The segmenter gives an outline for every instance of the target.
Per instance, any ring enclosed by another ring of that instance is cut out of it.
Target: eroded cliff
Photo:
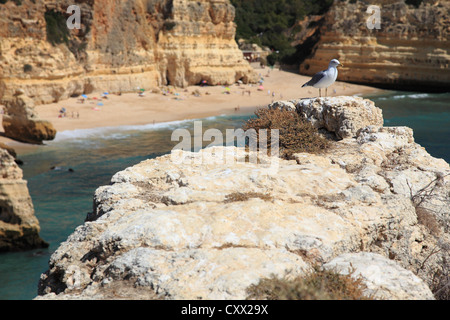
[[[5,103],[5,113],[3,116],[2,124],[4,131],[4,135],[9,138],[26,143],[37,144],[41,144],[47,140],[53,140],[56,135],[56,131],[50,122],[39,118],[39,117],[34,108],[34,101],[30,98],[24,95],[23,90],[17,90],[12,98],[8,96],[3,98],[3,103]]]
[[[34,210],[27,186],[27,182],[22,179],[22,171],[15,162],[13,157],[4,149],[0,148],[0,252],[5,251],[10,251],[23,250],[46,247],[49,246],[39,237],[40,227],[39,222],[34,214]]]
[[[230,84],[240,80],[244,82],[255,81],[255,73],[245,60],[235,41],[234,8],[227,0],[202,0],[198,1],[182,0],[111,0],[77,1],[24,0],[19,7],[12,1],[0,5],[0,35],[2,39],[0,49],[0,97],[13,94],[16,88],[20,88],[37,103],[48,103],[95,90],[122,92],[134,90],[138,87],[148,89],[169,84],[182,87],[197,84],[204,80],[211,84]],[[77,4],[81,10],[81,29],[67,29],[66,21],[70,14],[66,13],[67,6]]]
[[[406,5],[403,0],[391,1],[336,1],[327,13],[320,29],[320,39],[313,50],[313,54],[300,65],[300,74],[312,75],[321,70],[326,69],[330,60],[336,58],[346,66],[339,71],[339,80],[380,86],[385,88],[426,91],[447,91],[450,85],[450,20],[450,1],[425,1],[417,8],[411,5]],[[371,19],[368,25],[369,17],[376,18],[376,12],[372,9],[368,10],[371,4],[378,6],[380,22],[379,29],[373,24],[376,20]]]

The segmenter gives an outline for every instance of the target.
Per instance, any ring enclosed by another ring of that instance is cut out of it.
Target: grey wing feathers
[[[320,71],[313,76],[311,80],[304,84],[302,87],[308,86],[312,86],[320,81],[325,75],[324,71]]]

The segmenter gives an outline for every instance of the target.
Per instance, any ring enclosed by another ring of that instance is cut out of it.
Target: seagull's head
[[[340,63],[337,59],[332,59],[329,64],[329,67],[333,67],[335,68],[339,67],[343,67],[344,65]]]

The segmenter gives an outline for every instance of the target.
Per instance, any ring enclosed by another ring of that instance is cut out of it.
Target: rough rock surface
[[[12,139],[23,142],[37,144],[42,144],[44,140],[52,140],[55,138],[56,132],[52,124],[48,121],[40,119],[34,109],[34,103],[32,99],[24,95],[22,90],[18,90],[12,97],[4,97],[1,102],[5,104],[5,112],[2,123],[4,130],[5,136]]]
[[[368,1],[336,1],[325,16],[320,31],[320,39],[313,50],[313,54],[300,65],[300,74],[312,75],[328,66],[329,61],[335,57],[346,66],[339,69],[339,75],[338,80],[373,85],[377,84],[383,87],[424,90],[447,91],[450,84],[450,44],[448,40],[450,36],[450,1],[426,0],[417,8],[412,5],[407,5],[404,0],[389,1],[384,0]],[[374,16],[374,10],[368,10],[370,5],[377,5],[380,9],[380,28],[368,28],[369,17]]]
[[[98,188],[94,198],[94,210],[83,224],[52,255],[47,273],[41,275],[38,299],[104,299],[123,287],[129,300],[154,297],[170,299],[242,299],[246,297],[246,288],[263,277],[303,274],[312,264],[346,261],[358,261],[358,271],[372,282],[370,289],[377,290],[387,299],[432,298],[428,287],[434,275],[445,267],[449,257],[449,217],[450,167],[445,161],[431,157],[423,148],[414,142],[412,130],[404,127],[392,128],[370,126],[358,131],[356,137],[333,142],[333,148],[325,154],[296,154],[296,160],[289,161],[260,155],[257,163],[249,162],[244,150],[233,147],[213,147],[194,153],[180,151],[138,164],[114,175],[111,185]],[[381,273],[375,282],[366,273],[364,263],[370,266],[376,260],[378,266],[387,265],[390,273]],[[425,210],[431,219],[438,221],[437,230],[433,230],[419,216],[418,208]],[[372,255],[358,255],[356,259],[345,254],[370,251],[385,257],[384,261]],[[407,295],[404,289],[416,282],[416,290]],[[427,195],[419,204],[416,196],[427,190]],[[398,281],[388,286],[383,285],[390,281]],[[248,197],[235,197],[240,192]]]
[[[370,100],[357,97],[334,97],[332,98],[324,98],[306,99],[287,101],[278,101],[269,105],[269,109],[277,109],[294,110],[318,129],[325,129],[330,132],[334,132],[339,139],[355,137],[359,130],[371,125],[378,126],[383,126],[383,121],[382,110],[376,107],[374,103]]]
[[[5,251],[14,251],[46,247],[47,245],[39,236],[40,228],[39,223],[35,215],[30,195],[29,194],[26,181],[22,180],[22,171],[16,164],[13,157],[5,150],[0,148],[0,252]]]
[[[345,275],[350,273],[355,277],[361,277],[367,288],[364,293],[365,295],[384,300],[394,298],[400,300],[433,300],[434,298],[431,291],[424,282],[410,271],[402,268],[397,264],[389,259],[378,254],[363,252],[357,253],[348,253],[340,256],[325,264],[323,268],[334,270]]]
[[[235,41],[234,8],[228,0],[151,0],[106,0],[84,1],[22,0],[18,7],[13,0],[0,5],[0,95],[12,95],[16,88],[22,88],[37,104],[54,102],[97,90],[116,92],[130,92],[137,88],[152,89],[164,85],[182,86],[199,84],[204,79],[210,84],[230,84],[240,80],[244,82],[256,81],[256,74],[244,58]],[[81,10],[81,29],[67,30],[66,21],[70,16],[66,12],[67,6],[77,4]],[[62,40],[51,43],[60,33],[65,34]]]

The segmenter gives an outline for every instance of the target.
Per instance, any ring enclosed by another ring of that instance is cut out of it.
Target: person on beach
[[[60,113],[58,117],[60,118],[65,117],[66,117],[66,109],[63,107],[62,107],[59,112]]]

